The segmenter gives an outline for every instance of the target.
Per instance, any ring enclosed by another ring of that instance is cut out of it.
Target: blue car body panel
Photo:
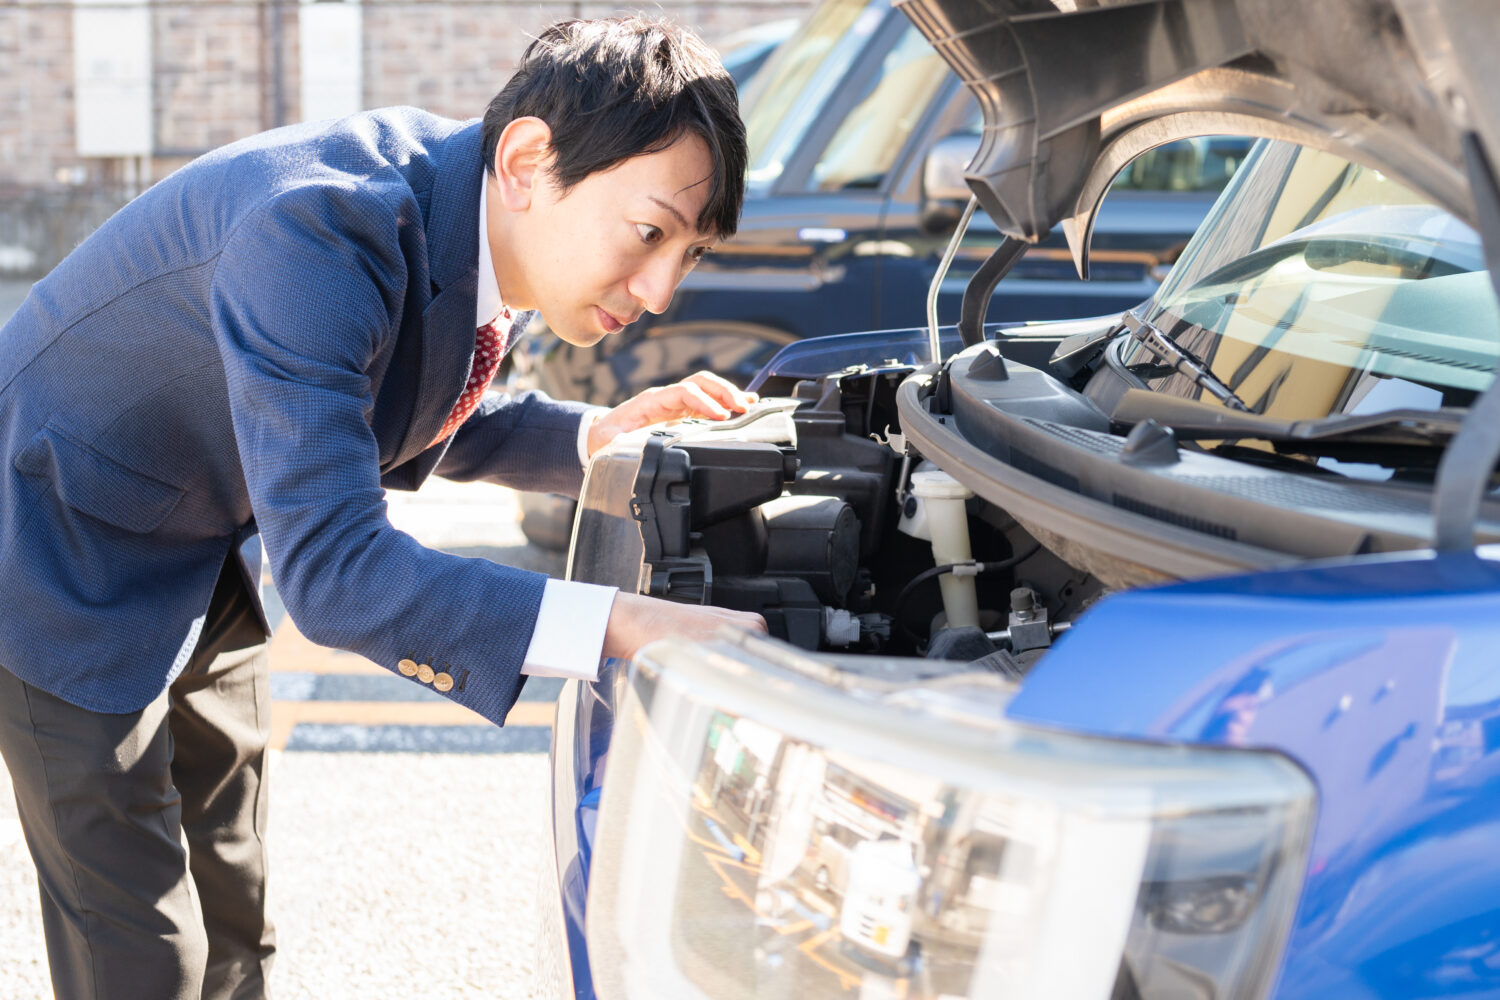
[[[1319,789],[1318,815],[1303,892],[1275,997],[1479,997],[1500,995],[1500,867],[1494,863],[1500,821],[1500,563],[1476,554],[1371,558],[1125,592],[1099,602],[1028,677],[1006,713],[1015,721],[1113,738],[1271,749],[1306,768]],[[593,826],[622,665],[612,661],[597,684],[569,683],[563,692],[553,755],[556,847],[576,997],[594,997],[583,930]]]
[[[1363,560],[1127,592],[1099,603],[1029,676],[1006,714],[1018,721],[1110,737],[1273,749],[1299,762],[1319,790],[1318,816],[1298,915],[1286,948],[1278,998],[1500,996],[1500,868],[1494,861],[1500,823],[1500,564],[1471,554]]]
[[[614,701],[625,662],[611,659],[604,662],[597,682],[568,681],[559,695],[551,758],[552,771],[553,841],[566,940],[567,959],[571,966],[572,994],[579,1000],[590,1000],[595,996],[587,954],[584,920],[594,832],[601,790],[605,758],[614,719]],[[542,984],[547,988],[538,995],[555,996],[567,994],[555,984]]]

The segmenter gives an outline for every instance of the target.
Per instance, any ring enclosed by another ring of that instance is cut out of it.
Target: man
[[[480,398],[525,311],[539,310],[562,339],[586,345],[665,305],[697,258],[736,228],[747,152],[731,80],[701,41],[657,22],[628,19],[560,24],[542,34],[480,122],[452,122],[407,107],[274,131],[213,152],[159,183],[111,219],[37,285],[0,337],[0,741],[39,878],[53,984],[60,997],[260,997],[274,943],[264,911],[265,764],[269,717],[259,538],[290,616],[312,641],[355,651],[501,723],[529,672],[580,673],[664,634],[708,634],[724,622],[763,628],[759,617],[661,602],[426,550],[388,524],[381,487],[415,489],[429,474],[577,494],[586,457],[620,432],[682,415],[724,417],[752,400],[710,374],[647,393],[604,413],[542,397]]]

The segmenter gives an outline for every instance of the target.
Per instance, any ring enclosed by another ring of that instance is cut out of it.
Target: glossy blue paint
[[[1277,997],[1481,997],[1500,993],[1500,752],[1500,563],[1471,554],[1371,558],[1128,592],[1099,602],[1031,673],[1007,713],[1016,720],[1107,736],[1273,749],[1299,761],[1319,787],[1319,808],[1302,898],[1284,959]]]
[[[1127,592],[1099,602],[1029,676],[1007,713],[1018,721],[1112,737],[1273,749],[1299,761],[1319,787],[1318,819],[1299,911],[1284,956],[1277,998],[1474,997],[1500,995],[1500,867],[1494,861],[1500,822],[1500,563],[1469,554],[1373,558]],[[621,666],[614,662],[597,685],[567,685],[553,754],[556,847],[577,998],[594,998],[583,931],[593,827]]]
[[[569,680],[560,694],[551,758],[552,778],[553,848],[560,880],[556,889],[561,898],[575,1000],[592,1000],[595,996],[585,937],[587,890],[593,841],[607,749],[614,722],[615,702],[626,667],[624,660],[607,659],[601,668],[599,681],[589,684]]]

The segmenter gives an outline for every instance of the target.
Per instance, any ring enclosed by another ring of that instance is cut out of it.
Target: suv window
[[[832,0],[819,6],[801,31],[779,47],[746,91],[743,110],[750,154],[747,182],[750,192],[763,192],[775,182],[811,125],[883,18],[885,4],[870,5],[866,0]]]
[[[1249,151],[1251,143],[1247,138],[1236,136],[1212,136],[1179,140],[1144,152],[1131,161],[1112,183],[1111,190],[1194,192],[1213,193],[1223,189]]]
[[[1117,176],[1111,185],[1110,191],[1177,192],[1216,193],[1223,189],[1250,151],[1253,141],[1246,136],[1225,135],[1181,139],[1146,151],[1136,156]],[[969,98],[961,133],[973,134],[977,146],[982,130],[982,117],[976,102]]]
[[[939,90],[951,76],[947,65],[914,26],[906,31],[883,59],[878,74],[870,82],[862,99],[846,116],[815,165],[809,183],[810,189],[828,191],[855,188],[878,188]]]

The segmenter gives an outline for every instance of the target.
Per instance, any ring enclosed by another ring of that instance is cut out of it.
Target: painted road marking
[[[280,701],[393,702],[411,702],[455,704],[428,686],[388,671],[382,671],[380,675],[321,674],[308,671],[281,671],[270,677],[272,699]],[[520,702],[555,702],[564,682],[557,678],[530,678],[520,693]]]
[[[444,699],[433,701],[272,701],[272,749],[307,749],[297,737],[300,726],[346,727],[436,729],[488,728],[503,731],[470,709]],[[555,709],[553,702],[519,700],[508,715],[505,728],[536,728],[551,730]],[[450,736],[456,746],[468,748],[476,743],[473,734],[454,733]],[[503,752],[505,740],[486,743],[482,745],[495,747],[491,752]],[[474,749],[462,749],[455,752],[482,752]],[[425,736],[429,744],[434,737]]]
[[[536,726],[509,726],[502,728],[490,726],[341,725],[302,724],[293,731],[285,749],[290,751],[382,753],[386,752],[487,754],[528,752],[545,753],[550,749],[551,728]]]

